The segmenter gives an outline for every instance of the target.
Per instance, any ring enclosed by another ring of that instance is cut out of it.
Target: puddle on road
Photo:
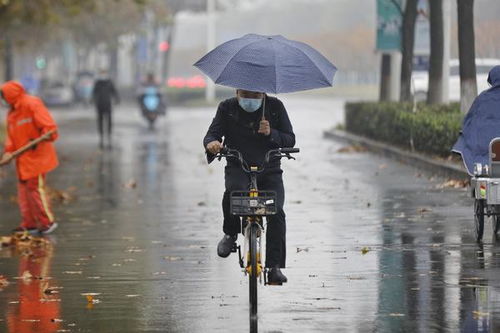
[[[65,220],[46,246],[22,254],[5,247],[0,250],[0,274],[6,278],[8,285],[0,284],[0,332],[104,332],[110,327],[119,332],[138,332],[152,330],[169,330],[177,332],[233,331],[289,332],[356,331],[439,331],[494,332],[500,325],[500,244],[488,232],[483,247],[474,243],[470,203],[461,190],[435,188],[441,182],[415,176],[415,170],[392,163],[368,153],[335,153],[342,145],[329,142],[307,142],[304,147],[305,156],[329,156],[312,166],[299,158],[296,165],[285,166],[288,203],[288,285],[281,287],[260,287],[259,320],[253,324],[248,321],[248,286],[234,256],[224,260],[216,257],[215,246],[220,236],[220,202],[222,190],[222,166],[200,167],[199,154],[187,153],[199,146],[198,137],[182,143],[186,150],[174,145],[190,128],[178,122],[174,126],[166,124],[167,134],[145,132],[138,125],[122,127],[117,134],[120,142],[112,152],[96,153],[91,135],[75,127],[89,143],[65,149],[66,165],[48,179],[58,189],[76,188],[74,201],[57,206],[58,215]],[[8,199],[15,192],[11,180],[1,185],[9,190],[0,201],[3,223],[0,229],[5,235],[17,219],[16,205]],[[211,115],[190,115],[196,130],[202,132]]]

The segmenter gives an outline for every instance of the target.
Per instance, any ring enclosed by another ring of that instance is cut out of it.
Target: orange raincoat
[[[5,145],[5,152],[12,153],[23,146],[47,132],[51,130],[57,129],[57,125],[43,103],[39,98],[28,95],[25,91],[23,86],[18,82],[12,81],[8,81],[0,87],[5,100],[12,106],[7,116],[7,137]],[[52,141],[57,140],[58,134],[54,133],[49,140],[41,142],[33,149],[27,151],[19,156],[16,160],[16,167],[18,176],[20,180],[26,180],[31,179],[55,169],[58,165],[57,155]]]

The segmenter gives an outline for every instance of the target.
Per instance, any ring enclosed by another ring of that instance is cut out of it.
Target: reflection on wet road
[[[173,109],[155,132],[148,131],[134,108],[126,107],[117,114],[115,148],[102,153],[96,150],[97,142],[92,115],[89,111],[57,111],[57,117],[62,125],[62,138],[59,145],[63,164],[48,180],[59,191],[75,187],[75,201],[55,206],[62,225],[46,248],[24,254],[4,248],[0,252],[1,273],[11,283],[0,292],[0,331],[13,332],[239,332],[248,331],[248,286],[234,255],[226,259],[217,258],[215,247],[221,235],[221,199],[223,187],[222,162],[206,166],[200,142],[215,111],[207,109]],[[487,231],[484,245],[478,246],[473,239],[472,203],[464,189],[440,189],[441,179],[433,179],[415,169],[369,153],[340,153],[343,143],[323,139],[322,131],[342,118],[342,101],[302,99],[295,97],[284,98],[297,134],[297,144],[302,149],[296,161],[284,161],[288,242],[288,285],[281,287],[259,287],[259,332],[351,332],[444,331],[493,332],[500,329],[500,245]],[[17,209],[10,197],[15,194],[12,179],[1,179],[0,184],[1,233],[6,235],[18,221]],[[27,271],[39,279],[18,279]],[[45,294],[48,287],[58,292]]]

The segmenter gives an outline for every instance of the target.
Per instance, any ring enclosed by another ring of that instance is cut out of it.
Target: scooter
[[[149,86],[144,88],[142,93],[139,97],[139,102],[141,107],[142,113],[148,122],[150,129],[154,129],[154,124],[158,117],[165,114],[165,106],[163,102],[162,96],[157,87]]]

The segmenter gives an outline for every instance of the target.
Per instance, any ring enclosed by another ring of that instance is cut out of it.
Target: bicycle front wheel
[[[257,316],[257,279],[259,274],[258,259],[258,251],[257,236],[259,229],[258,223],[253,223],[250,227],[249,242],[249,263],[250,267],[249,278],[249,289],[250,311],[250,317],[253,318]]]

